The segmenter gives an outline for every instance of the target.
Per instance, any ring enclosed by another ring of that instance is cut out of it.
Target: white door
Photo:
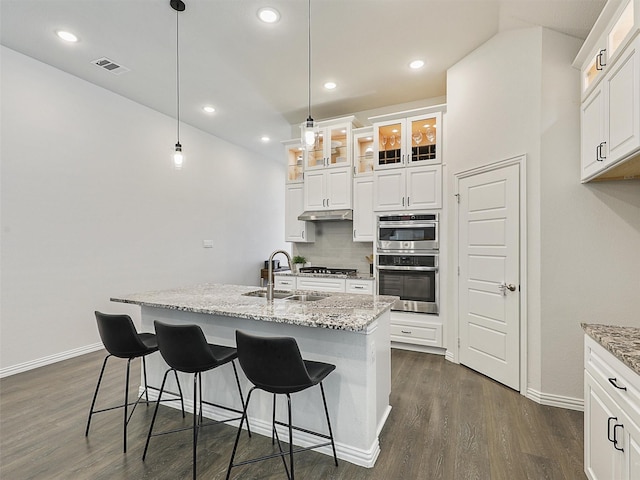
[[[461,363],[516,390],[520,388],[520,360],[519,243],[519,212],[520,208],[519,177],[519,164],[514,164],[459,179],[459,222],[458,226],[459,242],[459,330],[460,346],[459,357]]]
[[[352,172],[351,167],[331,169],[325,172],[326,180],[326,207],[332,209],[348,209],[352,208]]]
[[[304,179],[304,210],[323,210],[326,206],[326,199],[325,172],[321,170],[317,171],[305,172]]]
[[[373,242],[375,235],[375,218],[373,212],[373,176],[364,176],[354,178],[353,193],[353,242]]]

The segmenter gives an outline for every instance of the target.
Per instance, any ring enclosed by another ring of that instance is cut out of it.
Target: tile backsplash
[[[315,243],[293,243],[292,251],[294,255],[304,256],[311,265],[338,268],[356,268],[360,274],[365,274],[369,272],[369,264],[365,256],[373,254],[373,242],[353,242],[353,223],[349,221],[324,221],[315,223]]]

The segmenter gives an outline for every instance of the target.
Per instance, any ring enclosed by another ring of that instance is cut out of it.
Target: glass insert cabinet
[[[385,121],[374,124],[374,149],[375,169],[395,168],[405,166],[437,164],[441,163],[441,111],[431,114]]]
[[[347,166],[351,165],[351,132],[352,126],[351,121],[328,126],[324,126],[320,123],[319,131],[314,144],[308,147],[306,158],[305,170],[310,170],[330,167]]]

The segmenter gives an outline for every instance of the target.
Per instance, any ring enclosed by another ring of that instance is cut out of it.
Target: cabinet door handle
[[[613,439],[614,447],[616,450],[624,452],[624,448],[620,447],[618,447],[617,430],[618,427],[623,428],[624,428],[623,424],[615,424],[613,428]]]
[[[601,142],[597,147],[597,155],[596,160],[598,161],[602,161],[606,159],[606,156],[602,154],[602,148],[606,146],[606,142]]]
[[[405,204],[405,199],[406,198],[402,197],[402,205],[404,208]]]
[[[302,235],[302,239],[304,239],[304,231],[303,229],[301,233]]]
[[[409,334],[413,333],[411,331],[401,330],[401,333],[405,334]]]
[[[609,383],[615,387],[615,388],[626,391],[627,389],[627,387],[618,385],[616,376],[611,378],[608,378]]]
[[[407,206],[410,206],[410,198],[408,195],[407,200]]]
[[[608,420],[607,433],[607,437],[609,441],[613,443],[615,442],[615,435],[614,437],[614,438],[611,438],[611,422],[612,420],[617,421],[617,417],[609,417]],[[614,436],[615,434],[615,432],[614,431]]]
[[[356,229],[354,229],[353,232],[353,236],[355,239],[356,235]]]
[[[603,62],[603,57],[606,52],[606,49],[601,49],[596,57],[596,69],[601,71],[606,65],[607,64]]]
[[[329,207],[329,202],[330,204],[328,197],[326,200],[326,206]]]

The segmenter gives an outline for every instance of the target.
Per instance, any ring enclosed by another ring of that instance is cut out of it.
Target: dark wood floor
[[[296,477],[301,479],[382,480],[408,479],[481,480],[583,480],[583,413],[538,405],[515,392],[462,366],[453,364],[438,356],[395,350],[392,354],[392,411],[380,439],[382,451],[374,468],[366,469],[342,461],[336,469],[330,457],[314,452],[300,453],[296,458]],[[39,479],[89,479],[93,480],[188,479],[191,474],[191,438],[188,432],[154,438],[145,463],[140,459],[153,408],[142,406],[136,411],[130,424],[128,453],[122,454],[121,413],[116,411],[94,417],[89,438],[84,437],[86,417],[104,352],[96,352],[0,380],[0,478],[8,480]],[[199,440],[198,479],[224,479],[235,434],[234,427],[221,425],[204,429]],[[232,477],[245,480],[286,478],[280,460],[273,460],[234,469]],[[101,403],[120,401],[125,361],[114,361],[107,373]],[[244,442],[252,454],[272,449],[270,439],[255,434],[252,440]],[[173,409],[162,407],[160,416],[165,425],[182,425],[181,415]]]

